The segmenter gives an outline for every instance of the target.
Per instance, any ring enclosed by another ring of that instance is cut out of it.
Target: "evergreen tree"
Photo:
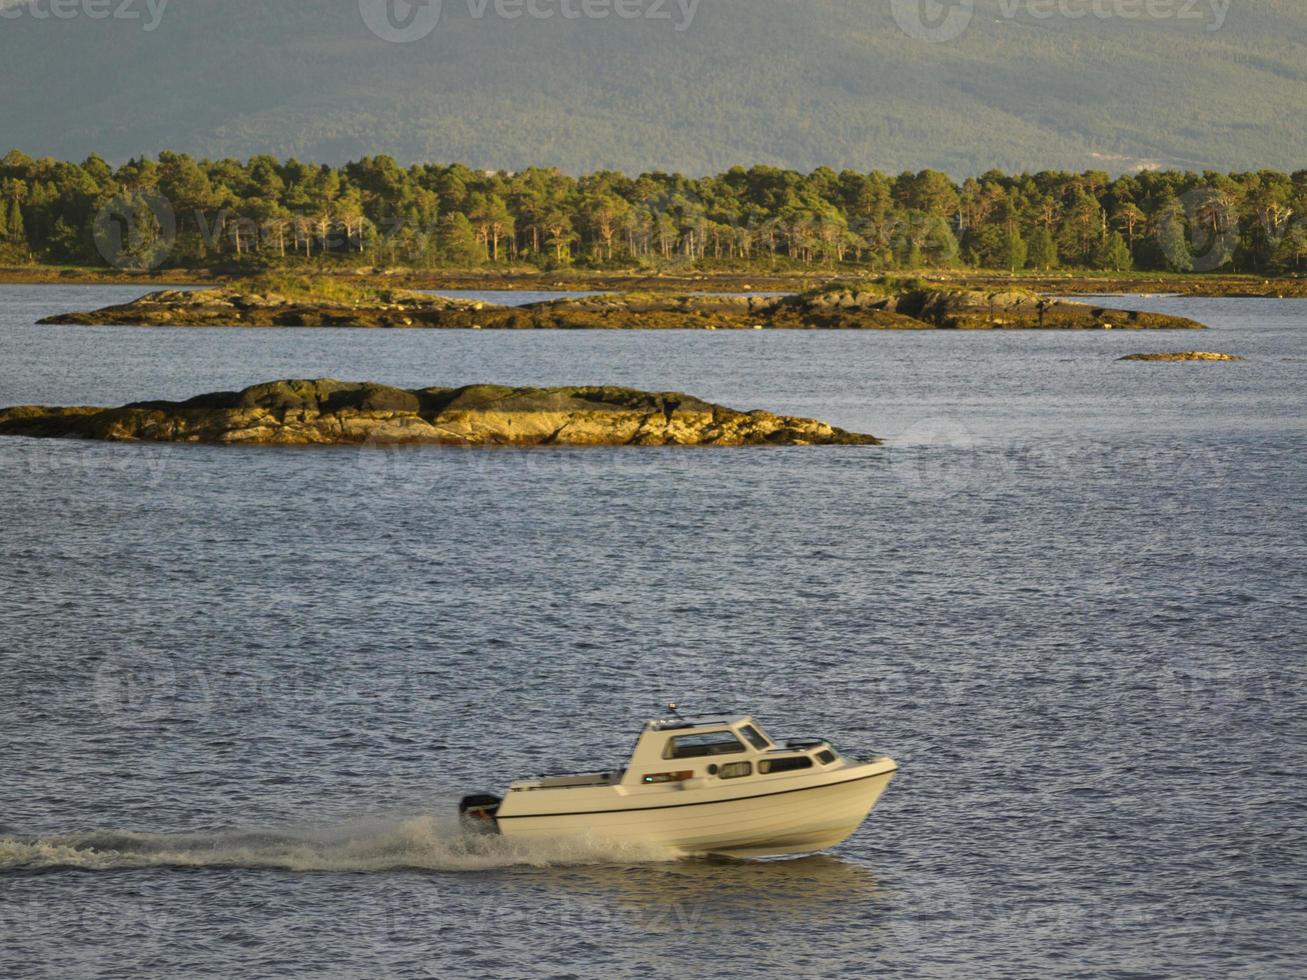
[[[1133,266],[1133,261],[1128,244],[1120,233],[1114,232],[1102,241],[1095,251],[1094,256],[1094,264],[1101,269],[1120,272],[1129,271]]]
[[[1029,246],[1028,263],[1031,268],[1042,270],[1056,269],[1059,264],[1059,255],[1055,240],[1051,232],[1047,227],[1041,226],[1033,233]]]
[[[959,248],[957,241],[948,223],[942,218],[937,217],[932,220],[927,243],[931,253],[931,258],[936,265],[947,266],[954,264],[958,258]]]
[[[0,241],[23,246],[27,244],[26,228],[20,201],[22,189],[19,185],[6,182],[7,200],[0,200]]]
[[[1028,248],[1027,244],[1020,234],[1019,230],[1014,227],[1006,232],[1004,236],[1003,255],[1003,266],[1013,272],[1024,269],[1027,263],[1028,255]]]
[[[1162,206],[1159,218],[1156,239],[1166,267],[1171,272],[1189,272],[1193,270],[1193,261],[1188,239],[1184,209],[1178,200],[1172,198]]]
[[[485,253],[476,231],[468,217],[461,212],[454,212],[448,216],[443,224],[442,250],[446,258],[451,262],[462,265],[476,265],[484,260]]]
[[[59,218],[54,223],[49,235],[49,244],[53,251],[63,259],[80,260],[86,257],[88,252],[94,252],[85,246],[83,237],[77,228],[67,222],[63,218]]]
[[[1307,224],[1299,222],[1290,227],[1276,250],[1275,259],[1280,268],[1286,271],[1300,271],[1307,262]]]

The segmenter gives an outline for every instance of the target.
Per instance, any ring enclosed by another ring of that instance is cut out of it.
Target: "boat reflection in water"
[[[773,860],[692,859],[651,864],[524,867],[495,872],[498,901],[488,914],[504,918],[488,925],[503,936],[527,930],[538,937],[589,937],[592,943],[610,942],[618,949],[647,951],[649,961],[619,975],[701,975],[705,950],[710,950],[714,963],[712,975],[726,977],[769,975],[820,976],[829,962],[862,964],[859,976],[874,976],[883,957],[892,956],[901,937],[891,894],[865,865],[830,854]]]

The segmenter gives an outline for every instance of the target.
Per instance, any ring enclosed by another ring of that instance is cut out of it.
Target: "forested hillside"
[[[704,0],[683,31],[674,1],[670,20],[504,19],[471,0],[443,0],[443,18],[432,34],[412,44],[388,43],[367,30],[356,0],[174,0],[163,7],[153,31],[145,0],[113,0],[140,15],[138,19],[13,16],[0,20],[0,140],[34,154],[78,160],[95,151],[114,163],[167,148],[212,157],[264,154],[333,163],[384,153],[401,161],[462,161],[477,168],[556,166],[573,175],[600,169],[667,169],[701,176],[744,161],[809,170],[819,166],[890,172],[931,167],[961,178],[988,170],[1099,169],[1117,173],[1143,166],[1293,170],[1307,161],[1307,132],[1301,124],[1307,99],[1307,14],[1299,0],[1236,0],[1222,19],[1211,0],[1170,4],[1178,16],[1162,19],[1037,17],[1019,0],[976,0],[975,16],[957,39],[934,44],[911,37],[891,18],[889,0]]]
[[[807,174],[758,165],[699,179],[658,172],[632,177],[607,170],[576,179],[552,168],[490,173],[456,165],[424,164],[403,168],[391,157],[368,157],[339,168],[271,158],[201,160],[169,152],[113,168],[97,155],[75,165],[13,151],[0,161],[0,260],[152,267],[216,267],[245,272],[268,267],[404,266],[417,268],[485,266],[696,268],[854,268],[867,271],[970,266],[1010,270],[1070,267],[1128,270],[1295,272],[1307,265],[1307,172],[1196,173],[1172,171],[1113,177],[1102,171],[1008,175],[995,171],[957,183],[941,172],[926,170],[898,175],[822,168]]]

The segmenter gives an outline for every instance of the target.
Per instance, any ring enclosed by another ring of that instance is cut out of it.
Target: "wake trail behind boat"
[[[37,838],[0,837],[0,875],[60,870],[111,871],[168,867],[269,869],[296,872],[371,873],[408,870],[462,872],[514,867],[674,860],[677,855],[663,848],[622,845],[586,838],[519,841],[465,831],[456,819],[426,815],[395,821],[376,821],[323,830],[228,831],[176,834],[123,831],[94,831]]]

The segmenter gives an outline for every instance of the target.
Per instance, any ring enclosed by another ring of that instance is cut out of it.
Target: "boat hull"
[[[683,795],[701,797],[665,803],[628,799],[625,806],[580,812],[499,814],[499,833],[515,839],[537,839],[580,836],[622,844],[653,845],[668,848],[687,856],[712,854],[734,857],[756,857],[815,852],[832,847],[847,839],[865,820],[897,770],[888,759],[879,765],[851,767],[821,780],[779,780],[732,797],[690,791]]]

